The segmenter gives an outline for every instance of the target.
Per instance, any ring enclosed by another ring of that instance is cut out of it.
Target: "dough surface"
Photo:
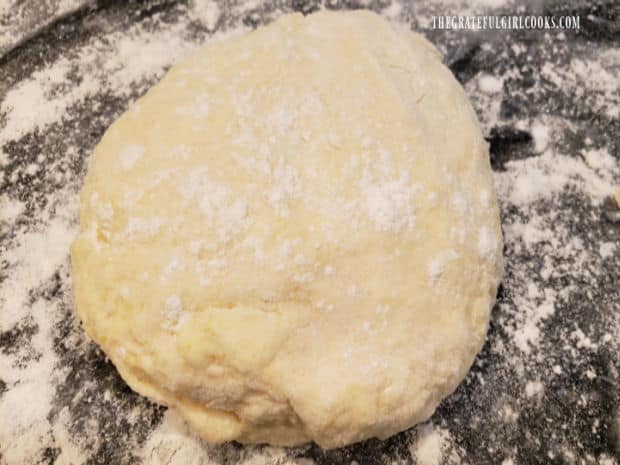
[[[294,13],[247,35],[212,44],[178,65],[109,128],[93,154],[81,195],[80,232],[71,249],[76,309],[88,334],[100,345],[133,390],[178,410],[206,440],[293,445],[313,440],[329,449],[372,437],[384,438],[424,421],[465,376],[483,342],[502,269],[502,243],[497,202],[492,184],[487,146],[467,98],[433,46],[422,37],[366,11],[340,13],[322,12],[305,17]]]

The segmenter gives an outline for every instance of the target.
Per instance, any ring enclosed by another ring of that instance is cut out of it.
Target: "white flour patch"
[[[28,345],[15,345],[13,352],[0,354],[0,373],[7,390],[0,398],[0,417],[11,421],[0,421],[0,455],[10,464],[26,463],[36,456],[50,434],[54,434],[52,426],[47,418],[52,402],[56,385],[62,382],[62,372],[56,370],[57,358],[53,347],[54,325],[61,315],[58,301],[51,304],[41,297],[30,303],[30,293],[42,286],[56,273],[64,280],[69,280],[68,255],[69,245],[75,234],[75,226],[71,220],[76,206],[67,205],[66,216],[60,216],[50,219],[28,231],[17,236],[15,247],[3,243],[1,255],[11,270],[11,276],[1,282],[0,289],[0,333],[17,327],[27,331],[33,331],[33,335]]]
[[[90,96],[108,92],[117,96],[128,96],[133,90],[129,84],[135,84],[145,89],[153,79],[161,77],[166,68],[199,48],[200,44],[185,35],[187,21],[194,20],[212,22],[215,13],[204,14],[202,2],[195,2],[199,6],[189,9],[187,20],[167,25],[163,24],[155,35],[139,23],[122,32],[112,32],[105,36],[91,38],[88,43],[79,49],[75,57],[63,57],[37,71],[10,90],[0,104],[0,111],[6,118],[5,128],[0,134],[0,146],[34,131],[44,129],[51,124],[61,122],[72,107]],[[245,28],[239,27],[218,34],[218,39],[239,33]],[[77,73],[83,78],[76,86],[71,76]]]
[[[58,268],[65,263],[68,257],[69,246],[76,232],[76,227],[74,223],[77,206],[77,200],[74,196],[70,197],[65,193],[68,204],[63,205],[64,215],[50,218],[50,212],[42,212],[48,214],[48,219],[41,225],[36,226],[33,230],[23,231],[17,238],[14,245],[5,244],[1,245],[2,257],[12,271],[9,277],[0,283],[0,299],[3,311],[0,316],[0,331],[7,331],[23,318],[29,304],[29,292],[51,278]]]
[[[126,171],[132,168],[138,160],[144,154],[145,150],[143,146],[134,144],[130,144],[122,148],[119,153],[119,157],[122,168]]]
[[[76,226],[78,179],[69,168],[89,148],[76,136],[77,126],[70,126],[75,109],[91,97],[105,94],[127,102],[153,84],[172,63],[191,53],[207,40],[216,40],[245,30],[238,18],[247,13],[257,21],[281,14],[278,9],[260,14],[261,1],[233,2],[229,12],[214,2],[195,2],[176,23],[154,20],[155,29],[139,22],[123,31],[112,31],[89,39],[71,53],[42,64],[6,92],[1,102],[0,163],[3,183],[15,182],[21,176],[31,176],[59,187],[52,193],[44,193],[46,207],[33,197],[1,196],[0,215],[3,230],[12,229],[9,238],[0,245],[0,256],[8,265],[7,275],[0,284],[0,331],[36,326],[27,344],[16,346],[16,352],[0,354],[0,376],[8,389],[0,395],[0,419],[10,418],[12,422],[0,421],[0,456],[9,465],[37,462],[50,444],[61,449],[55,463],[85,463],[94,451],[83,439],[97,437],[98,425],[87,424],[81,438],[71,432],[71,414],[65,409],[49,420],[57,387],[65,382],[65,372],[59,369],[54,337],[62,336],[56,328],[64,308],[71,306],[69,293],[51,302],[35,295],[58,275],[64,290],[69,291],[69,248]],[[511,161],[493,174],[503,213],[507,274],[504,284],[508,297],[495,309],[494,322],[503,334],[490,339],[488,350],[500,361],[496,368],[517,374],[516,391],[533,404],[549,391],[548,379],[572,376],[571,368],[591,383],[604,378],[600,367],[591,366],[586,356],[603,350],[616,354],[620,331],[620,317],[612,315],[602,335],[569,313],[575,324],[566,329],[561,321],[579,291],[587,292],[605,279],[606,268],[617,266],[618,246],[611,236],[596,244],[585,243],[574,231],[590,227],[590,223],[575,224],[571,209],[561,202],[569,193],[589,211],[591,224],[599,224],[600,207],[620,185],[618,155],[609,147],[592,144],[577,152],[562,147],[567,120],[555,116],[505,117],[500,111],[511,81],[520,77],[521,70],[516,66],[499,73],[489,71],[470,80],[465,86],[475,105],[485,135],[493,126],[510,125],[530,132],[532,147],[521,148],[520,156],[532,150],[537,156]],[[133,437],[127,448],[148,464],[220,464],[222,455],[231,462],[248,465],[272,463],[308,463],[292,458],[279,448],[243,448],[244,456],[227,455],[197,439],[173,413],[166,412],[161,423],[142,441]],[[620,101],[617,74],[620,54],[602,44],[594,55],[561,63],[549,62],[541,66],[540,77],[552,87],[567,94],[588,96],[582,104],[598,115],[617,118]],[[461,450],[463,460],[451,461],[459,439],[437,422],[419,427],[416,440],[413,433],[409,449],[419,463],[472,463]],[[368,198],[377,227],[388,229],[413,225],[413,219],[399,214],[410,211],[410,198],[402,195],[397,177],[392,189],[371,191]],[[36,133],[46,134],[52,129],[72,137],[62,154],[54,148],[19,165],[10,181],[3,175],[16,160],[6,145]],[[396,3],[384,10],[386,16],[402,18],[405,13],[428,19],[428,8],[457,14],[511,7],[511,1],[481,0],[465,4],[460,0],[441,0],[428,5]],[[145,408],[109,405],[132,430],[144,423]],[[197,40],[187,34],[193,21],[210,31],[230,20],[234,27],[213,37]],[[156,218],[136,219],[127,227],[130,234],[156,234],[160,226]],[[509,427],[518,422],[523,404],[512,398],[498,409]],[[588,454],[572,443],[558,443],[567,462],[578,462]],[[242,223],[246,214],[243,204],[232,205],[222,218],[228,224]],[[276,199],[295,196],[294,180],[284,171]],[[69,334],[68,348],[81,353],[79,334]],[[488,394],[493,382],[483,376],[475,391]],[[510,465],[518,462],[514,450],[494,462]],[[543,47],[563,47],[560,36],[548,36]],[[440,262],[428,264],[431,277],[440,277],[443,267]],[[588,459],[593,463],[616,463],[607,453]],[[518,57],[531,54],[522,43],[510,46]],[[485,420],[475,415],[466,427],[472,429]],[[353,286],[344,292],[362,297],[364,290]],[[592,314],[602,307],[592,295]],[[563,357],[547,361],[550,349]],[[223,262],[214,259],[209,266],[218,270]],[[10,32],[0,31],[0,47]],[[550,346],[557,336],[565,346]],[[464,416],[469,402],[460,401]],[[573,119],[571,124],[583,129],[585,125]],[[531,91],[541,91],[539,79]],[[201,111],[206,117],[210,110],[203,106]],[[181,148],[174,156],[183,157]]]
[[[32,2],[28,2],[16,0],[6,0],[0,3],[0,21],[2,21],[0,29],[0,55],[8,51],[40,30],[57,19],[69,14],[90,1],[91,0],[51,0]],[[38,6],[33,11],[33,5]]]
[[[413,197],[417,189],[416,186],[412,186],[406,175],[399,178],[394,180],[380,182],[372,181],[365,177],[361,183],[361,188],[363,199],[363,206],[368,216],[375,226],[378,231],[387,232],[398,232],[405,228],[411,231],[415,226],[415,213],[413,207]]]
[[[502,80],[488,74],[482,74],[478,79],[478,85],[480,90],[485,93],[489,94],[493,94],[497,93],[501,91],[503,86]]]
[[[161,423],[150,435],[139,454],[144,461],[152,465],[207,465],[213,463],[210,459],[206,445],[190,431],[182,418],[176,412],[168,410]]]
[[[57,387],[63,383],[66,370],[57,368],[60,360],[56,352],[57,325],[71,306],[69,255],[70,245],[77,231],[77,221],[79,180],[70,168],[82,149],[79,133],[69,125],[74,107],[81,105],[90,97],[106,94],[128,99],[138,89],[146,90],[171,64],[202,45],[184,32],[191,21],[204,24],[212,30],[219,17],[216,3],[209,6],[196,1],[196,8],[190,7],[184,19],[169,24],[155,19],[158,31],[154,32],[139,22],[123,31],[114,31],[91,38],[73,52],[42,65],[7,91],[0,103],[2,126],[0,130],[0,164],[3,168],[15,161],[3,146],[33,133],[47,131],[53,125],[59,125],[57,131],[67,126],[66,148],[62,153],[48,152],[38,155],[35,162],[19,164],[8,181],[15,183],[20,175],[43,179],[46,184],[64,186],[45,194],[45,204],[32,202],[32,208],[26,209],[26,202],[3,193],[0,199],[0,223],[11,231],[9,238],[0,245],[0,255],[8,272],[0,283],[0,333],[15,331],[26,336],[15,343],[10,353],[0,352],[0,417],[11,421],[0,421],[0,455],[6,465],[19,465],[41,461],[46,448],[51,445],[59,450],[55,464],[86,463],[100,440],[97,425],[87,424],[79,439],[70,431],[72,419],[67,407],[53,415]],[[119,168],[131,169],[145,152],[142,146],[130,146],[119,156]],[[130,221],[128,234],[155,234],[159,226],[156,218],[146,222]],[[64,292],[52,300],[35,296],[58,278]],[[81,351],[82,329],[63,338],[65,344],[74,344],[73,350]],[[168,309],[174,328],[184,320],[172,306]],[[85,383],[72,402],[79,402],[79,395],[87,395],[92,386]],[[110,205],[101,205],[100,214],[107,218],[114,214]],[[246,28],[241,25],[218,36],[236,35]],[[136,411],[135,419],[123,418],[131,424],[137,423],[142,414]],[[181,456],[181,463],[187,463],[191,455]],[[0,33],[0,49],[5,38]],[[15,223],[18,217],[26,221]]]
[[[618,164],[603,172],[597,172],[580,159],[567,155],[557,154],[550,148],[539,156],[520,161],[508,163],[506,172],[496,174],[494,179],[498,193],[502,198],[507,199],[517,205],[522,206],[557,195],[568,189],[576,189],[587,195],[596,205],[613,194],[616,184],[613,179],[618,177],[620,170]],[[605,159],[599,159],[599,155],[590,155],[593,163],[606,163]]]
[[[221,10],[216,1],[210,0],[200,1],[195,2],[194,8],[189,14],[198,21],[206,26],[209,31],[214,31],[221,16]]]
[[[0,198],[0,221],[3,221],[7,223],[11,223],[15,221],[18,216],[24,211],[25,207],[24,203],[17,200],[10,199],[7,195],[2,195]]]
[[[449,439],[449,432],[433,425],[433,423],[420,425],[416,428],[417,436],[415,443],[411,446],[410,450],[418,465],[441,465],[444,454],[444,445]]]

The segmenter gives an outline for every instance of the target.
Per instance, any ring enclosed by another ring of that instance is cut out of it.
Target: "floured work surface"
[[[395,20],[408,21],[441,48],[473,102],[491,146],[494,179],[500,201],[505,242],[506,273],[486,344],[466,380],[440,407],[429,423],[381,442],[374,440],[326,453],[312,445],[288,450],[266,447],[208,446],[190,435],[176,417],[131,392],[92,342],[87,341],[73,316],[68,261],[69,245],[77,228],[77,195],[88,157],[104,130],[175,61],[207,41],[268,22],[284,11],[269,3],[230,4],[111,6],[99,9],[80,9],[0,59],[2,201],[2,311],[0,315],[0,463],[224,463],[401,463],[617,463],[619,459],[619,335],[620,213],[610,197],[619,181],[618,138],[620,56],[610,15],[618,6],[587,7],[582,3],[546,14],[580,14],[582,31],[445,32],[429,30],[431,14],[513,13],[517,7],[487,0],[463,10],[456,1],[445,0],[428,7],[378,3],[365,5]]]

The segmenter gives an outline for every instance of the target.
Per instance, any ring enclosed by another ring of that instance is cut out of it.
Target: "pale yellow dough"
[[[178,64],[108,130],[93,154],[81,196],[80,232],[71,249],[76,309],[89,335],[102,347],[132,389],[178,410],[206,440],[293,445],[313,440],[328,449],[372,437],[385,438],[429,418],[441,400],[461,382],[484,340],[500,277],[502,244],[497,201],[493,188],[487,147],[470,103],[433,46],[420,36],[368,12],[321,12],[310,16],[288,15],[255,32],[210,45]]]

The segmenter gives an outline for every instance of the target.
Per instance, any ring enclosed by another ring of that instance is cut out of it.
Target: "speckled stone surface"
[[[525,205],[499,194],[506,237],[506,273],[493,314],[487,342],[463,384],[445,400],[432,418],[433,427],[442,431],[440,463],[499,464],[544,464],[619,463],[620,459],[620,285],[620,249],[609,246],[603,254],[599,244],[620,242],[620,211],[611,197],[594,201],[577,182]],[[620,4],[615,0],[501,4],[493,13],[533,12],[550,15],[579,14],[582,23],[580,31],[441,31],[428,28],[428,18],[434,14],[458,14],[464,7],[457,2],[432,4],[404,3],[396,16],[422,32],[445,53],[447,63],[472,98],[491,148],[491,163],[499,181],[516,165],[542,156],[531,121],[547,121],[553,150],[582,163],[584,150],[603,150],[620,165],[620,121],[617,110],[620,82],[592,85],[595,75],[571,73],[573,60],[590,60],[617,77],[620,72],[620,61],[614,51],[620,48]],[[165,416],[165,409],[132,392],[97,347],[84,336],[71,308],[71,279],[65,265],[38,286],[28,290],[29,305],[48,304],[57,315],[52,330],[56,372],[63,373],[53,387],[51,406],[46,418],[52,426],[61,413],[68,418],[68,434],[75,436],[85,464],[164,463],[139,452]],[[49,206],[51,196],[69,181],[78,186],[85,173],[88,156],[109,124],[125,110],[130,102],[158,80],[156,76],[131,86],[123,96],[105,91],[93,93],[64,111],[57,121],[15,139],[4,134],[1,194],[26,205],[16,218],[1,223],[0,239],[4,253],[23,237],[21,231],[38,222],[37,215]],[[34,35],[0,56],[0,100],[42,66],[64,56],[73,56],[93,37],[141,23],[156,36],[161,25],[178,22],[184,15],[183,3],[164,1],[107,1],[78,5],[73,12],[35,31]],[[276,463],[359,464],[424,463],[415,449],[421,431],[415,428],[384,440],[370,440],[341,449],[325,451],[313,445],[289,449],[273,457],[262,448],[230,444],[204,447],[205,454],[192,463]],[[250,8],[238,9],[238,2],[227,0],[219,3],[218,30],[241,24],[255,28],[285,11],[313,12],[322,5],[314,1],[260,2]],[[27,316],[0,333],[0,355],[8,365],[24,364],[43,356],[31,342],[39,330],[37,321]],[[553,312],[533,323],[539,332],[537,342],[524,351],[513,334],[529,315],[523,306],[542,304],[536,292],[527,304],[521,296],[532,282],[540,292],[553,292]],[[22,463],[75,463],[62,457],[62,444],[48,434],[37,455]],[[483,74],[503,77],[494,108],[474,82]],[[336,9],[366,7],[380,12],[390,8],[390,2],[334,0],[322,6]],[[514,236],[515,225],[535,222],[555,239],[531,240]],[[189,20],[185,33],[202,41],[213,31]],[[0,464],[13,464],[14,450],[0,438]],[[0,368],[0,403],[17,384],[5,381]],[[567,72],[555,81],[541,70],[546,66]],[[3,259],[0,280],[8,282],[13,268]],[[579,243],[579,253],[559,253],[568,241]],[[25,167],[34,162],[54,168],[29,172]],[[617,171],[609,171],[612,184],[620,184]],[[0,423],[10,430],[11,417],[3,416]],[[4,130],[8,116],[0,115],[0,131]],[[77,86],[81,78],[78,69],[73,78]],[[21,33],[31,36],[26,23]]]

